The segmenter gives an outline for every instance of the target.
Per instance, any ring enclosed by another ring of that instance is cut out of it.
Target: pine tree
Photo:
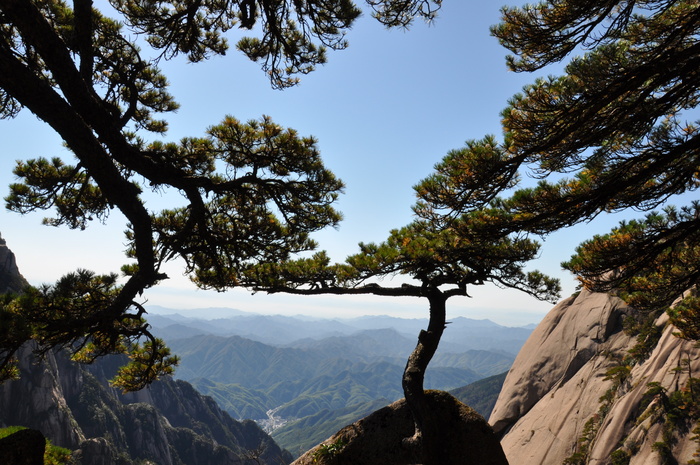
[[[545,234],[576,223],[588,221],[603,212],[616,212],[628,209],[650,212],[643,220],[622,223],[610,233],[587,241],[564,266],[577,274],[584,287],[600,291],[617,292],[642,311],[665,308],[698,284],[697,253],[700,218],[697,202],[675,208],[666,206],[676,195],[695,191],[699,186],[700,136],[697,122],[689,121],[697,110],[700,85],[700,5],[695,1],[626,2],[549,1],[520,8],[503,8],[503,22],[491,30],[514,55],[508,58],[509,67],[516,72],[528,72],[568,59],[564,75],[539,79],[513,98],[503,113],[505,144],[517,166],[533,165],[538,176],[560,175],[557,181],[542,180],[535,188],[518,190],[511,198],[499,202],[514,227]],[[685,335],[698,334],[691,328],[698,325],[697,305],[687,300],[672,317]]]
[[[1,301],[0,379],[15,375],[12,358],[21,344],[34,339],[40,352],[56,347],[73,348],[76,359],[88,362],[103,354],[126,351],[133,360],[116,382],[125,389],[138,389],[161,374],[169,373],[177,359],[149,331],[138,296],[167,277],[161,270],[164,263],[179,257],[185,260],[186,271],[199,286],[221,290],[239,285],[239,271],[252,263],[284,260],[294,253],[316,247],[308,234],[341,220],[332,204],[344,185],[322,164],[315,140],[275,124],[269,117],[243,123],[230,116],[201,136],[170,143],[149,140],[149,134],[164,135],[168,126],[161,116],[179,108],[157,63],[183,54],[194,63],[227,51],[227,32],[237,26],[253,35],[238,40],[237,48],[253,60],[260,62],[273,87],[286,88],[326,60],[326,50],[346,48],[345,34],[361,12],[351,0],[233,0],[109,1],[119,19],[110,19],[93,7],[92,0],[73,0],[72,7],[61,0],[8,0],[0,2],[0,118],[14,118],[21,110],[30,111],[59,134],[75,160],[40,158],[18,162],[15,172],[19,179],[6,199],[8,208],[17,212],[53,210],[45,224],[84,230],[92,220],[102,220],[115,208],[127,218],[128,263],[122,269],[126,281],[119,283],[116,274],[100,275],[80,269],[49,286],[27,290],[21,298],[8,298]],[[377,18],[390,26],[407,26],[414,17],[432,18],[440,0],[368,1]],[[169,190],[174,208],[150,212],[141,196],[146,190]]]
[[[281,292],[305,295],[330,294],[370,294],[384,296],[407,296],[427,298],[430,318],[427,329],[420,332],[417,345],[407,361],[402,382],[404,393],[415,422],[414,437],[406,438],[405,445],[412,448],[421,464],[454,464],[455,457],[445,457],[441,445],[440,420],[427,408],[423,383],[426,370],[437,349],[446,324],[446,301],[454,296],[469,296],[470,288],[488,283],[507,288],[517,289],[543,300],[555,301],[560,291],[559,282],[536,271],[525,271],[526,264],[538,256],[539,244],[525,234],[503,229],[499,234],[492,230],[488,211],[495,214],[496,210],[490,208],[491,199],[511,185],[491,169],[509,156],[499,148],[492,137],[479,141],[470,141],[463,149],[451,151],[435,168],[435,172],[416,186],[415,190],[419,200],[414,208],[418,216],[413,222],[402,228],[391,231],[389,238],[380,244],[361,242],[359,252],[348,257],[345,262],[333,264],[323,251],[311,257],[276,263],[270,262],[253,264],[243,273],[242,284],[252,289],[272,293]],[[381,279],[393,275],[404,275],[413,279],[402,284],[388,285]]]

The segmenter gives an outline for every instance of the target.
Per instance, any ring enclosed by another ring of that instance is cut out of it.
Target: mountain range
[[[148,306],[148,322],[153,326],[155,334],[166,340],[186,338],[202,334],[224,336],[238,336],[275,346],[298,345],[303,339],[316,340],[337,336],[348,336],[364,330],[392,329],[409,339],[411,345],[415,344],[419,331],[427,326],[428,319],[413,319],[384,316],[365,316],[346,319],[254,314],[235,309],[211,308],[184,310],[170,309],[158,306]],[[453,353],[469,350],[485,350],[509,353],[515,357],[535,326],[515,327],[503,326],[486,319],[480,320],[458,317],[450,320],[441,342],[442,350]],[[227,317],[208,319],[195,316],[213,313]]]
[[[400,392],[398,385],[403,364],[424,322],[380,317],[340,320],[258,316],[226,309],[226,318],[208,320],[160,314],[156,309],[148,317],[155,330],[183,357],[178,377],[191,379],[192,383],[168,377],[139,392],[123,396],[106,383],[121,360],[109,356],[88,367],[72,363],[61,352],[48,352],[43,360],[32,359],[26,346],[21,353],[21,379],[0,384],[0,426],[21,425],[36,429],[57,445],[68,447],[84,465],[122,464],[199,465],[288,463],[293,456],[278,447],[279,443],[296,455],[318,443],[295,463],[312,463],[318,454],[335,446],[333,433],[390,403]],[[428,370],[428,385],[443,388],[463,383],[451,393],[489,418],[510,463],[592,465],[646,465],[660,463],[696,463],[700,452],[700,402],[697,398],[700,351],[696,343],[675,337],[678,331],[663,312],[653,323],[654,340],[644,342],[648,352],[631,360],[630,350],[640,350],[638,337],[624,330],[623,322],[636,312],[615,296],[584,291],[561,301],[534,330],[513,363],[513,356],[533,328],[503,328],[491,322],[455,319],[445,334],[445,341]],[[0,290],[16,290],[26,283],[18,271],[14,257],[0,237]],[[513,364],[508,372],[493,375]],[[257,419],[239,421],[231,417]],[[272,439],[260,427],[272,432]]]
[[[166,378],[137,393],[122,396],[107,384],[120,362],[120,357],[107,357],[88,367],[73,363],[61,352],[50,352],[44,360],[34,360],[28,347],[21,352],[21,379],[0,385],[0,426],[21,425],[40,430],[51,442],[74,451],[84,465],[108,463],[132,464],[152,461],[163,464],[216,464],[231,460],[247,463],[288,463],[292,456],[277,445],[300,454],[344,426],[402,397],[401,378],[406,359],[427,321],[376,316],[346,320],[257,315],[230,309],[219,309],[227,317],[208,320],[182,316],[162,308],[149,308],[148,320],[157,336],[163,337],[182,360],[176,379]],[[508,369],[532,328],[507,328],[489,321],[458,318],[451,322],[440,350],[427,373],[425,387],[439,389],[457,388]],[[0,274],[2,289],[18,292],[25,284],[12,253],[0,237]],[[471,392],[491,399],[482,406],[487,416],[499,388],[492,383]],[[273,434],[277,444],[261,428]]]
[[[220,406],[235,418],[255,419],[283,447],[295,453],[301,453],[344,426],[375,410],[403,397],[401,379],[407,357],[415,346],[419,330],[427,324],[427,320],[402,319],[384,316],[364,317],[346,320],[248,314],[230,309],[230,317],[207,320],[166,313],[167,309],[158,309],[148,319],[154,333],[165,340],[174,353],[182,358],[175,376],[193,384],[197,390],[215,399]],[[486,320],[457,318],[448,325],[444,339],[426,374],[425,387],[429,389],[450,390],[460,388],[482,379],[503,373],[509,369],[519,348],[531,332],[531,328],[508,328]],[[499,386],[491,385],[492,393],[490,403],[483,404],[483,416],[489,416]]]

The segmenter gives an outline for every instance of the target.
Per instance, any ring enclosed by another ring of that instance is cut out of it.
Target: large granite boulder
[[[560,302],[537,327],[519,353],[506,379],[489,421],[498,435],[507,458],[512,463],[535,465],[560,465],[578,453],[575,463],[591,465],[610,465],[614,456],[628,465],[649,465],[663,463],[658,451],[661,443],[669,446],[667,453],[678,463],[689,463],[700,445],[693,438],[692,425],[674,431],[672,437],[664,436],[664,414],[659,408],[659,399],[649,401],[649,383],[658,383],[667,395],[683,390],[690,374],[700,373],[700,351],[693,342],[680,339],[672,334],[678,330],[670,325],[665,314],[658,318],[655,324],[663,330],[661,338],[647,359],[632,366],[622,383],[613,373],[636,342],[636,338],[622,330],[622,320],[630,310],[623,301],[610,295],[583,291],[578,295]]]
[[[417,463],[417,459],[402,443],[403,439],[413,435],[414,428],[413,419],[406,402],[402,399],[369,415],[355,423],[344,428],[330,438],[309,451],[296,460],[292,465],[403,465]],[[442,453],[445,458],[442,465],[508,465],[498,440],[492,430],[483,418],[478,413],[449,394],[441,391],[427,391],[430,410],[434,413],[436,422],[440,425]]]
[[[46,445],[46,441],[43,435],[38,430],[28,429],[22,429],[12,434],[0,439],[0,463],[10,465],[43,465],[44,461],[44,454]]]

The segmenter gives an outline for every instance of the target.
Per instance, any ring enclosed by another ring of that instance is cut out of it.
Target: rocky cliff
[[[700,400],[700,385],[693,379],[700,371],[699,351],[694,343],[677,338],[665,315],[654,321],[661,333],[659,341],[644,360],[630,360],[629,353],[637,339],[623,331],[623,320],[630,310],[619,298],[585,291],[558,304],[539,325],[523,347],[507,377],[489,422],[502,437],[501,443],[510,464],[547,465],[572,464],[621,465],[689,464],[698,459],[694,455],[700,446],[693,431],[699,418],[695,389]]]
[[[26,280],[21,274],[18,268],[14,254],[8,247],[5,240],[0,235],[0,293],[19,293],[27,284]]]
[[[291,454],[281,450],[253,421],[238,422],[221,410],[211,398],[199,395],[189,383],[167,379],[153,383],[149,388],[125,396],[108,386],[108,382],[120,360],[108,358],[88,367],[71,362],[62,352],[47,354],[44,360],[37,360],[27,347],[20,355],[21,379],[0,384],[0,426],[19,425],[39,430],[56,445],[73,450],[83,465],[128,465],[145,462],[161,465],[219,465],[224,463],[251,464],[282,464],[292,462]]]
[[[124,395],[110,387],[108,383],[124,360],[119,357],[106,357],[89,366],[73,363],[64,352],[50,352],[42,359],[38,359],[26,345],[19,354],[20,379],[0,384],[0,426],[24,426],[38,430],[55,445],[73,450],[82,465],[219,465],[223,464],[260,465],[277,465],[291,463],[292,455],[278,448],[277,444],[252,421],[238,422],[221,410],[211,398],[200,395],[189,383],[168,378],[154,383],[148,388],[138,392]],[[0,292],[19,292],[26,284],[17,267],[14,255],[0,237]]]

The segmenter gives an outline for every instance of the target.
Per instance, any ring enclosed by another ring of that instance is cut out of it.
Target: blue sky
[[[383,241],[390,230],[411,222],[412,186],[429,174],[432,168],[450,149],[461,147],[466,140],[501,134],[499,112],[508,104],[506,100],[537,76],[509,73],[504,60],[506,52],[489,33],[489,26],[498,22],[500,2],[472,2],[446,0],[437,20],[430,27],[418,20],[409,31],[387,30],[365,14],[348,34],[349,49],[330,53],[328,63],[302,79],[300,86],[282,91],[273,90],[257,64],[248,61],[232,47],[228,54],[196,65],[178,60],[161,65],[182,108],[168,118],[171,126],[165,140],[202,135],[208,126],[218,123],[228,113],[243,121],[268,115],[281,125],[297,129],[301,135],[315,135],[327,166],[346,182],[346,191],[337,205],[346,218],[338,229],[321,232],[315,237],[337,262],[357,250],[357,242]],[[33,285],[51,281],[79,267],[101,272],[117,271],[124,262],[124,219],[115,211],[104,225],[96,223],[83,232],[41,226],[42,214],[19,215],[0,210],[0,232],[16,255],[21,272]],[[427,317],[426,303],[418,299],[396,299],[377,297],[306,297],[253,295],[243,289],[220,294],[196,290],[182,274],[181,267],[173,263],[167,271],[171,278],[145,294],[149,303],[174,308],[231,307],[253,312],[347,317],[368,314],[388,314],[410,318]],[[538,322],[552,306],[516,292],[482,286],[471,288],[472,298],[454,299],[448,303],[449,317],[487,318],[510,327]],[[0,158],[0,187],[12,183],[14,160],[41,156],[70,158],[57,135],[25,111],[16,120],[0,121],[3,154]],[[575,246],[595,232],[605,232],[619,219],[607,217],[554,235],[545,242],[541,257],[532,267],[561,278],[565,297],[575,290],[573,278],[558,266],[572,254]],[[155,210],[171,205],[172,197],[149,197],[148,206]],[[7,193],[6,186],[0,188],[3,198]]]

